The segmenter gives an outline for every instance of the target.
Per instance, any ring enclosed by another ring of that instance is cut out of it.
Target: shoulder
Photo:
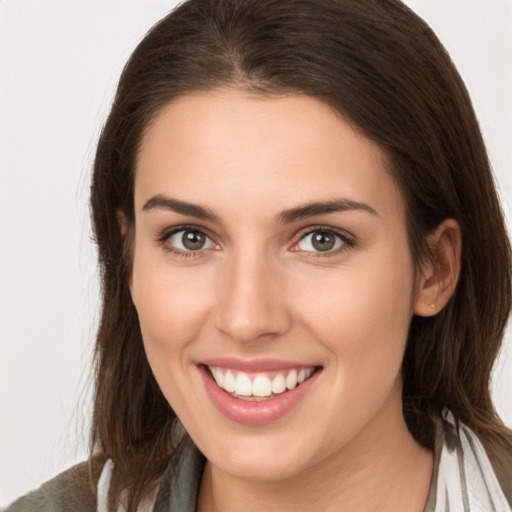
[[[466,510],[485,511],[510,512],[512,504],[510,457],[501,453],[499,458],[509,462],[497,465],[497,459],[487,452],[482,442],[470,428],[454,418],[450,411],[445,410],[439,419],[436,436],[434,470],[430,495],[426,511],[443,510]]]
[[[88,462],[83,462],[72,467],[42,485],[39,489],[35,490],[20,498],[6,508],[3,512],[96,512],[96,495],[94,481],[94,477],[101,469],[99,462],[95,461],[92,466],[93,479],[91,479]]]

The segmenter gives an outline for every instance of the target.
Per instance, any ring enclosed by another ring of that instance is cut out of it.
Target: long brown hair
[[[500,346],[511,303],[511,259],[510,248],[484,144],[468,93],[444,48],[430,28],[398,0],[188,0],[155,25],[133,53],[122,74],[112,108],[98,144],[91,193],[92,218],[99,251],[103,297],[101,321],[97,336],[95,399],[91,449],[115,461],[113,503],[118,500],[121,488],[126,489],[128,511],[135,510],[140,499],[147,494],[164,470],[179,438],[177,417],[158,388],[145,355],[137,316],[128,289],[132,229],[128,228],[124,237],[119,230],[118,213],[122,211],[130,227],[134,222],[133,191],[137,154],[146,127],[169,101],[188,92],[228,85],[261,94],[307,94],[325,102],[350,119],[388,154],[390,171],[405,199],[411,251],[418,265],[428,254],[425,237],[446,218],[455,218],[461,226],[463,243],[461,276],[456,292],[444,310],[432,318],[413,318],[403,366],[403,411],[411,434],[426,448],[433,448],[433,420],[445,407],[478,434],[497,465],[500,452],[512,454],[512,438],[494,410],[489,391],[490,374]]]

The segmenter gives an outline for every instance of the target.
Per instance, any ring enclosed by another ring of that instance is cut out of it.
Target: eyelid
[[[309,256],[318,257],[326,257],[333,256],[350,249],[355,246],[356,242],[355,236],[344,230],[330,226],[324,225],[316,225],[314,226],[309,226],[299,231],[295,238],[296,240],[292,245],[291,249],[295,252],[301,252],[305,253]],[[318,231],[321,231],[331,233],[340,239],[342,242],[341,246],[335,249],[324,251],[312,251],[297,249],[293,250],[304,238]]]
[[[301,229],[294,237],[295,240],[289,250],[293,252],[301,252],[313,257],[326,257],[333,256],[350,249],[356,245],[356,237],[345,230],[327,225],[320,225],[307,226]],[[162,229],[157,234],[155,238],[158,243],[162,245],[164,249],[181,257],[197,257],[202,256],[204,252],[212,249],[212,247],[203,248],[196,251],[180,249],[168,243],[170,237],[182,231],[196,231],[202,233],[215,246],[214,249],[218,249],[221,247],[210,234],[208,229],[192,224],[183,224]],[[300,249],[293,249],[306,237],[318,231],[322,231],[330,233],[339,238],[342,242],[341,246],[333,250],[321,251],[308,251]]]
[[[220,247],[209,233],[207,229],[191,224],[185,224],[163,229],[157,233],[156,240],[167,251],[182,257],[198,257],[203,255],[203,253],[214,248]],[[184,231],[189,231],[198,232],[204,235],[207,239],[214,247],[207,247],[196,250],[191,250],[181,249],[169,243],[169,240],[172,236]]]

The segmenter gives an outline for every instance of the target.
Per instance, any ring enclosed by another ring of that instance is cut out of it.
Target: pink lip
[[[213,366],[232,369],[250,373],[265,372],[295,368],[299,369],[304,368],[309,368],[317,365],[311,364],[306,364],[295,362],[268,358],[260,359],[248,360],[232,357],[218,357],[216,358],[211,358],[201,361],[201,364],[208,366]]]
[[[254,426],[268,424],[281,418],[290,412],[305,396],[314,384],[321,372],[317,372],[304,382],[293,389],[285,392],[267,400],[261,401],[249,401],[236,398],[232,396],[217,385],[204,365],[200,363],[197,367],[203,379],[207,391],[212,401],[219,411],[228,419],[241,424]],[[223,364],[218,364],[220,360],[216,360],[216,364],[210,364],[213,366],[225,366],[225,359]],[[257,366],[256,370],[252,365],[253,371],[264,371],[261,366]],[[297,365],[300,367],[308,367],[303,365]],[[267,370],[270,366],[264,366]]]

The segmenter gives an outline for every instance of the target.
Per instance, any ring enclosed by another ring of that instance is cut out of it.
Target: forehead
[[[306,95],[274,96],[256,95],[233,89],[219,89],[210,92],[189,94],[173,101],[164,108],[148,127],[139,152],[136,170],[135,191],[136,207],[153,194],[167,194],[188,201],[205,203],[215,208],[214,201],[223,207],[236,202],[248,205],[257,202],[259,206],[273,208],[277,201],[285,206],[337,196],[357,201],[373,201],[382,208],[402,211],[402,203],[399,191],[386,166],[386,156],[380,147],[365,136],[325,103]]]

